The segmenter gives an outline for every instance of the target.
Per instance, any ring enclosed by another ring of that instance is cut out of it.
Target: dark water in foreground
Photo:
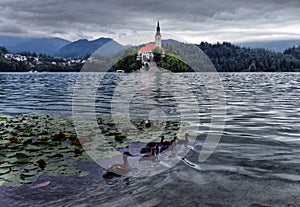
[[[124,177],[107,181],[102,178],[103,170],[95,164],[79,163],[80,168],[87,170],[92,174],[85,177],[50,177],[46,175],[42,175],[39,182],[51,180],[51,185],[37,189],[31,189],[26,185],[16,188],[0,187],[0,206],[127,206],[221,206],[300,206],[300,100],[300,74],[284,74],[280,73],[266,74],[229,73],[220,75],[224,85],[227,102],[226,125],[219,144],[214,154],[204,163],[198,165],[196,170],[181,162],[170,169],[158,175],[144,178],[128,178]],[[72,115],[72,94],[77,74],[45,74],[0,74],[0,113],[5,114],[34,113]],[[132,102],[131,113],[135,116],[146,114],[153,107],[163,105],[166,113],[170,116],[178,117],[181,111],[176,111],[176,102],[167,91],[162,88],[147,91],[142,88],[144,99],[135,98]],[[182,74],[178,76],[185,79],[198,99],[200,120],[199,127],[199,140],[195,143],[195,147],[201,148],[202,139],[210,125],[210,105],[202,80],[209,80],[208,75],[203,74],[200,78],[192,74]],[[117,86],[119,81],[126,79],[126,74],[118,77],[113,76],[103,81],[99,89],[96,100],[96,113],[107,113],[110,109],[111,98],[113,89]],[[185,157],[192,162],[197,163],[198,154],[192,151]],[[194,113],[187,108],[185,112],[193,124]],[[86,82],[92,82],[94,75],[87,75]],[[183,85],[178,84],[173,90],[179,90]],[[185,101],[186,97],[175,97],[175,99]],[[150,101],[145,104],[147,97]],[[151,102],[152,98],[157,102]]]

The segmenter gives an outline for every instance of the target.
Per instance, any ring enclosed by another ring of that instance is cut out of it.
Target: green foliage
[[[190,70],[189,66],[181,60],[180,59],[180,58],[173,54],[167,54],[163,56],[157,53],[154,53],[154,59],[157,64],[158,67],[161,68],[172,71],[173,72],[189,72]]]
[[[297,59],[297,56],[290,55],[288,51],[285,54],[273,52],[263,49],[255,49],[243,48],[224,42],[225,43],[210,44],[203,41],[199,46],[203,51],[210,59],[216,68],[220,72],[249,72],[288,72],[299,71],[300,65],[300,59]]]
[[[123,70],[127,73],[132,72],[138,70],[142,67],[142,61],[138,60],[137,59],[137,53],[130,55],[118,61],[113,67],[113,71],[122,70]]]
[[[3,185],[14,187],[29,183],[33,183],[44,173],[54,176],[84,176],[88,173],[76,168],[76,164],[78,160],[85,161],[90,161],[84,152],[80,141],[76,135],[71,117],[51,117],[47,115],[19,115],[17,116],[0,116],[0,127],[1,131],[0,142],[0,186]]]
[[[157,47],[156,47],[151,51],[155,54],[156,53],[162,54],[163,52],[163,50],[161,48]]]
[[[300,60],[300,46],[296,47],[294,47],[286,50],[285,52],[284,50],[284,54],[289,55],[291,55],[296,58]]]
[[[0,47],[0,55],[8,53],[8,50],[4,47]]]
[[[7,60],[3,57],[0,57],[0,72],[25,72],[30,71],[30,69],[28,65],[27,65],[23,62],[21,62],[13,60]]]
[[[27,65],[25,63],[16,61],[14,60],[8,60],[3,57],[3,55],[9,52],[5,47],[0,47],[0,72],[24,72],[29,71],[29,69]]]
[[[170,54],[162,56],[160,52],[161,52],[160,50],[158,54],[158,52],[154,52],[154,58],[153,58],[159,68],[161,68],[172,71],[173,72],[188,72],[189,68],[187,64],[186,64],[182,61],[176,56],[172,54]],[[142,67],[142,61],[136,59],[137,55],[136,53],[132,55],[130,55],[118,61],[113,67],[113,71],[122,70],[123,70],[127,73],[132,72],[138,70]],[[147,70],[148,66],[146,63],[145,67]]]
[[[27,61],[17,61],[13,59],[9,60],[3,57],[3,54],[9,53],[5,47],[0,47],[0,72],[28,72],[32,70],[40,72],[78,72],[82,69],[83,63],[74,63],[70,65],[65,64],[66,62],[67,61],[61,58],[56,58],[48,55],[42,54],[39,55],[39,56],[35,53],[25,52],[21,52],[17,54],[27,57]],[[35,63],[34,57],[39,57],[40,64]],[[51,63],[54,62],[56,63],[56,65]]]
[[[81,125],[74,126],[73,121],[79,117],[39,115],[30,114],[32,115],[26,115],[6,116],[0,115],[0,185],[15,187],[36,182],[42,174],[47,174],[51,176],[74,176],[83,177],[90,173],[77,168],[79,162],[90,162],[92,161],[85,151],[93,150],[93,159],[99,159],[110,158],[120,153],[120,151],[127,149],[130,143],[159,141],[161,136],[169,137],[180,136],[187,132],[191,133],[188,129],[188,123],[184,123],[177,121],[167,121],[164,130],[160,131],[161,128],[159,120],[132,119],[129,124],[126,119],[118,119],[124,128],[124,132],[118,131],[112,116],[108,114],[104,114],[97,118],[97,122],[104,139],[99,139],[95,135],[99,130],[87,130],[91,125],[95,118],[81,120]],[[132,132],[127,134],[132,129],[132,125],[143,132],[142,135],[139,131],[138,135]],[[82,138],[77,136],[76,130],[83,130],[85,135]],[[34,185],[38,187],[44,185]]]

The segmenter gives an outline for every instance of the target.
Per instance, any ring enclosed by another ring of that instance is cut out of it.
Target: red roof
[[[143,47],[139,49],[139,53],[148,52],[150,52],[156,47],[155,44],[148,44]]]

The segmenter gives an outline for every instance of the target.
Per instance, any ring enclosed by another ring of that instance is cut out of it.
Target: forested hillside
[[[290,72],[299,71],[300,65],[300,59],[297,59],[297,56],[293,56],[292,52],[278,53],[263,49],[257,49],[243,48],[226,42],[222,43],[212,44],[206,42],[202,42],[199,46],[206,54],[211,60],[214,65],[219,72]]]

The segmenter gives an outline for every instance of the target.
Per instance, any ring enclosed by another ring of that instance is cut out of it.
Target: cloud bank
[[[296,39],[300,39],[300,27],[299,23],[300,15],[300,2],[297,0],[289,0],[285,1],[277,0],[266,0],[262,1],[256,0],[249,1],[239,0],[191,0],[179,1],[175,0],[165,1],[155,0],[147,1],[125,0],[106,0],[102,1],[96,0],[88,0],[84,1],[74,0],[48,0],[46,1],[34,0],[23,1],[19,0],[1,0],[0,5],[0,35],[10,36],[33,37],[60,37],[72,40],[83,38],[93,39],[103,36],[112,38],[128,34],[145,31],[154,31],[156,21],[159,19],[161,23],[162,34],[167,33],[171,33],[179,36],[191,42],[196,43],[203,41],[207,41],[211,42],[222,41],[240,42],[254,40]]]

